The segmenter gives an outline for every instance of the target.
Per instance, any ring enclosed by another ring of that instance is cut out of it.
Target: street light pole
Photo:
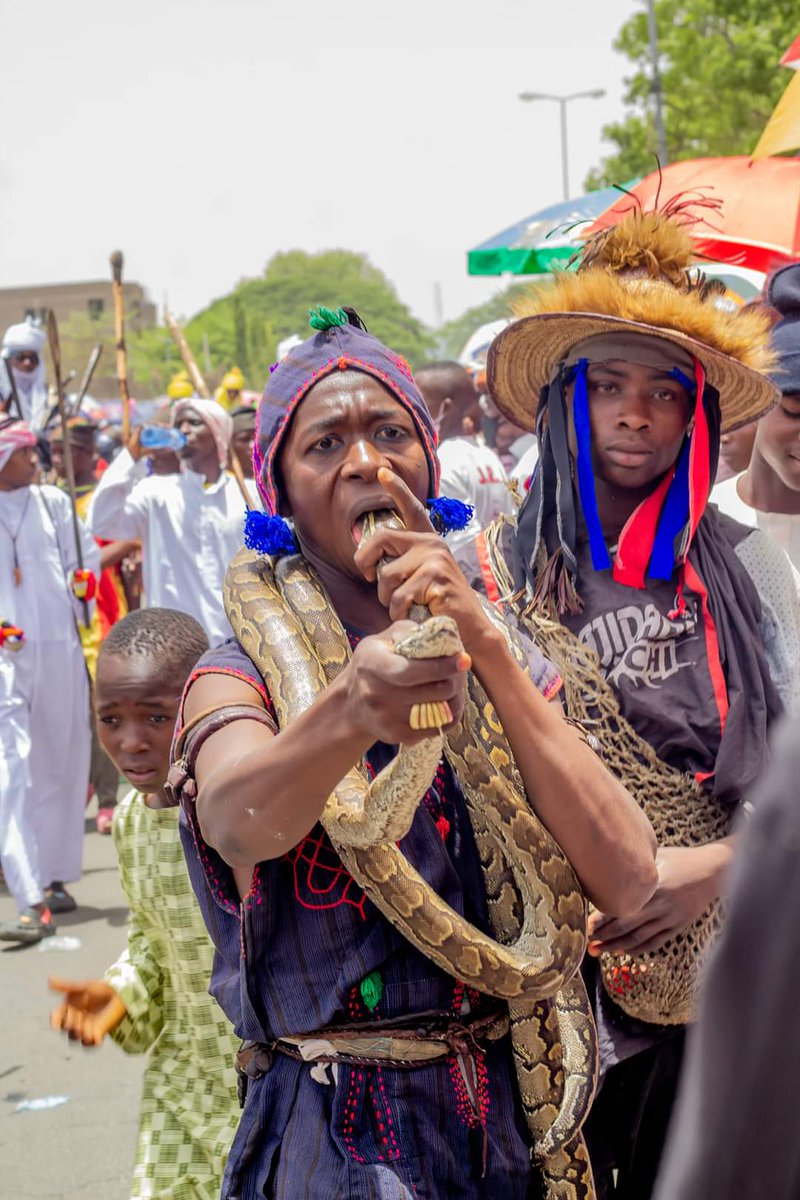
[[[647,6],[649,46],[650,51],[652,75],[651,89],[653,97],[654,121],[656,132],[659,162],[662,168],[668,165],[666,138],[663,113],[663,96],[659,62],[658,33],[654,0],[646,0]]]
[[[561,154],[562,162],[562,182],[564,199],[569,200],[568,136],[567,117],[567,105],[570,101],[581,98],[589,98],[598,99],[606,95],[605,90],[599,88],[563,96],[534,92],[524,92],[519,94],[519,99],[526,102],[541,100],[551,100],[559,103],[560,111]]]
[[[569,199],[570,194],[569,187],[568,146],[567,111],[567,98],[559,97],[561,137],[562,175],[563,192],[565,200]]]

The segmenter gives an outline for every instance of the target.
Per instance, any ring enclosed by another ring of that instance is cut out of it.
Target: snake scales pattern
[[[586,901],[569,862],[527,803],[522,782],[494,709],[473,673],[469,673],[465,718],[443,739],[441,733],[412,747],[402,747],[392,763],[370,783],[361,765],[350,770],[328,801],[320,819],[347,870],[388,920],[422,953],[455,978],[508,1004],[514,1060],[524,1109],[548,1200],[593,1200],[592,1172],[580,1130],[594,1095],[597,1055],[595,1026],[579,970],[586,942]],[[307,708],[350,659],[348,638],[317,575],[300,555],[270,560],[244,549],[231,562],[224,587],[225,609],[237,638],[266,681],[282,730]],[[420,800],[429,787],[443,748],[465,795],[483,870],[494,937],[488,936],[447,905],[409,863],[396,844],[409,829]],[[434,617],[411,636],[407,657],[435,657],[461,648],[454,621]],[[515,657],[524,665],[524,653],[515,636],[489,605],[486,610],[508,639]]]

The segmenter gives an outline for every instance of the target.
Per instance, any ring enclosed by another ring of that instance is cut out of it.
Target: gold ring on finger
[[[452,711],[448,702],[433,702],[415,703],[411,708],[409,718],[409,725],[414,730],[440,729],[450,724],[453,719]]]

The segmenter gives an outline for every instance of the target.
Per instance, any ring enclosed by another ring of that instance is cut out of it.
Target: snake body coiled
[[[594,1022],[579,970],[586,944],[586,902],[570,863],[530,807],[510,749],[494,709],[475,675],[469,672],[465,716],[453,729],[400,749],[392,763],[371,782],[360,764],[349,771],[327,802],[320,820],[342,861],[366,895],[411,944],[455,979],[508,1003],[513,1053],[523,1106],[549,1200],[594,1200],[592,1174],[580,1129],[594,1095],[597,1051]],[[299,716],[346,665],[351,653],[347,636],[318,577],[300,555],[269,560],[242,549],[229,566],[224,589],[225,608],[237,639],[266,681],[281,730]],[[444,751],[464,794],[484,874],[493,937],[483,932],[446,904],[411,865],[396,843],[407,833]],[[409,657],[435,657],[461,647],[454,621],[434,617],[429,633],[423,624],[410,645],[394,647]],[[487,604],[488,615],[502,629],[516,658],[524,664],[524,653],[515,635]]]

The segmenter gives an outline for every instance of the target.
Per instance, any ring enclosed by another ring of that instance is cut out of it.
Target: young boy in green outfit
[[[116,809],[113,828],[122,882],[131,910],[127,949],[101,980],[71,981],[50,978],[50,987],[64,996],[51,1017],[51,1024],[87,1046],[100,1045],[107,1033],[128,1053],[151,1053],[144,1079],[132,1198],[188,1200],[217,1200],[230,1142],[239,1120],[234,1059],[239,1043],[222,1011],[208,993],[213,950],[191,888],[179,837],[178,809],[167,807],[163,790],[169,767],[170,744],[183,688],[193,666],[209,645],[205,633],[192,617],[173,610],[152,608],[135,611],[112,628],[99,653],[94,701],[101,745],[133,788]]]

